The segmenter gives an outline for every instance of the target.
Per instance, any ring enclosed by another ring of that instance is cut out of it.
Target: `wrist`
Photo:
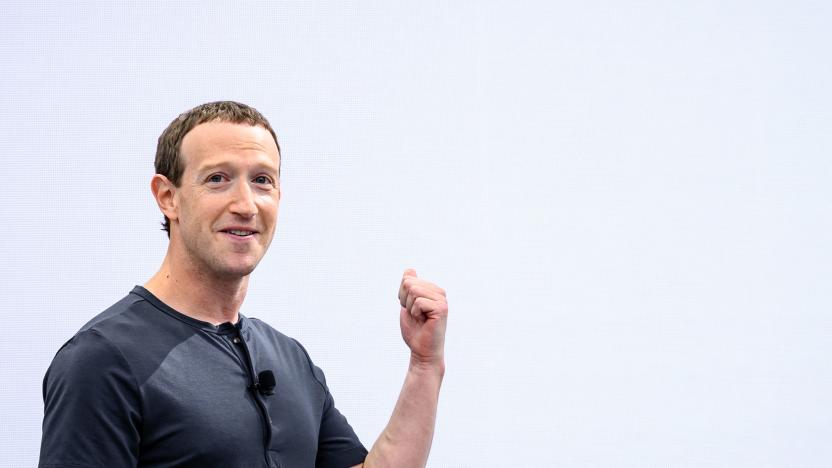
[[[408,372],[424,375],[433,375],[442,378],[445,372],[445,363],[443,357],[427,360],[418,358],[417,356],[411,355]]]

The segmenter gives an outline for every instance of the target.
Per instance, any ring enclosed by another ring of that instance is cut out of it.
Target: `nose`
[[[255,202],[255,195],[247,182],[241,180],[236,186],[233,195],[233,200],[229,207],[231,212],[247,218],[254,217],[258,212],[257,206]]]

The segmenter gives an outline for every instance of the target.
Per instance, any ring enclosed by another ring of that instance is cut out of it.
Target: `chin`
[[[228,276],[239,277],[244,277],[250,275],[255,269],[257,264],[256,263],[252,265],[242,265],[230,268],[226,272]]]
[[[249,263],[227,264],[214,266],[214,272],[220,277],[229,279],[233,279],[245,277],[251,274],[255,269],[259,261],[254,261]]]

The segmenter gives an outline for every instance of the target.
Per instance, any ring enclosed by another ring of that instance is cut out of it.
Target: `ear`
[[[175,198],[176,187],[166,176],[159,174],[155,174],[151,180],[151,191],[155,199],[160,210],[171,222],[177,218],[177,207]]]

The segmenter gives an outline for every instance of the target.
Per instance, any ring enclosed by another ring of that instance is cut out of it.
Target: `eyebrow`
[[[197,168],[196,172],[199,174],[210,171],[216,169],[230,166],[228,162],[220,162],[218,163],[208,164]],[[261,163],[256,163],[254,166],[255,169],[265,170],[268,173],[277,175],[279,172],[278,167]]]

